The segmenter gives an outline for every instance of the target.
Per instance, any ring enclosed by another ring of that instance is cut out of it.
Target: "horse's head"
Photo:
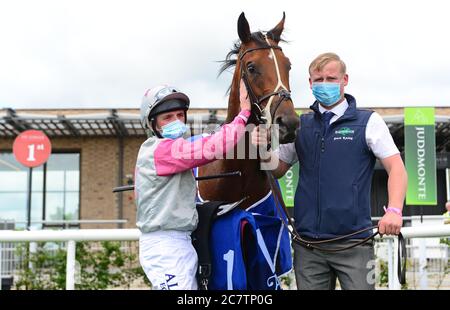
[[[252,109],[252,113],[257,121],[262,120],[267,121],[268,125],[277,124],[279,127],[279,142],[283,144],[295,141],[296,131],[299,125],[299,119],[294,109],[290,94],[289,75],[291,64],[289,60],[278,45],[284,28],[285,15],[283,12],[283,18],[273,29],[265,33],[259,32],[251,33],[249,25],[243,12],[238,18],[238,32],[241,43],[236,49],[237,54],[235,78],[243,78],[251,100],[253,104]]]

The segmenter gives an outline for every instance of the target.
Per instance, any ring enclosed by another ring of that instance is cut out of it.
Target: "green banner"
[[[435,136],[435,111],[433,107],[428,108],[405,108],[405,121],[404,125],[405,145],[405,158],[406,168],[408,175],[408,188],[406,198],[406,205],[437,205],[436,176],[436,159]]]
[[[296,189],[298,184],[299,170],[299,164],[298,162],[290,168],[282,178],[278,179],[282,194],[286,207],[294,207],[294,200]],[[301,110],[296,110],[296,112],[300,117],[301,113]]]
[[[284,202],[285,202],[286,207],[293,207],[294,205],[294,199],[297,186],[298,182],[299,170],[299,164],[298,162],[290,168],[282,178],[278,179]]]

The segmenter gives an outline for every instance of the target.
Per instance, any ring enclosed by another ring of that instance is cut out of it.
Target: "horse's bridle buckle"
[[[291,94],[288,90],[284,89],[280,89],[282,90],[279,90],[278,95],[286,100],[291,98]]]

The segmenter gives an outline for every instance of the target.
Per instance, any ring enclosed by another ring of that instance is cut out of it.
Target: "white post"
[[[447,201],[450,201],[450,168],[446,168],[446,176],[447,192],[446,190],[447,197]]]
[[[394,237],[396,238],[389,238],[388,241],[388,284],[389,290],[400,290],[401,288],[399,280],[397,271],[398,269],[399,260],[398,253],[398,244],[399,246],[398,238]],[[406,255],[406,253],[403,254]]]
[[[2,278],[3,280],[2,275],[2,252],[3,254],[2,248],[2,244],[0,241],[0,292],[2,289]]]
[[[31,242],[29,243],[29,247],[30,259],[37,251],[37,243],[35,242]],[[34,270],[34,266],[31,261],[29,261],[29,265],[28,267],[32,270]]]
[[[75,261],[76,253],[76,242],[72,240],[69,240],[67,244],[67,251],[66,272],[66,290],[74,290],[75,288],[75,267],[76,259]]]
[[[421,238],[419,242],[419,277],[420,289],[424,290],[428,289],[427,278],[427,272],[426,268],[427,268],[426,247],[426,239],[422,238]]]
[[[393,267],[392,271],[393,281],[393,289],[398,290],[402,289],[401,288],[399,280],[397,271],[398,269],[399,260],[398,253],[398,248],[399,244],[398,239],[396,236],[393,240],[393,249],[392,247],[393,255]],[[403,254],[406,255],[406,254],[407,253]]]
[[[394,285],[393,283],[394,279],[393,272],[394,269],[393,268],[394,263],[393,262],[393,241],[390,237],[388,240],[387,238],[387,246],[388,254],[387,252],[388,266],[388,286],[389,290],[393,290],[394,289]]]

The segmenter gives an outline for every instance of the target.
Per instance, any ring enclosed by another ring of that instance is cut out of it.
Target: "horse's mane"
[[[239,53],[241,46],[242,42],[239,40],[234,43],[232,48],[228,54],[226,56],[225,60],[219,62],[223,63],[222,64],[219,70],[218,76],[220,76],[226,70],[235,66],[237,62],[237,56]],[[265,41],[264,34],[260,31],[251,34],[251,40],[257,43],[258,46],[261,47],[267,46],[267,42]],[[266,34],[271,38],[272,38],[272,34],[269,32]],[[227,91],[227,95],[230,92],[231,86],[231,84]],[[286,42],[286,40],[280,38],[280,42]]]

